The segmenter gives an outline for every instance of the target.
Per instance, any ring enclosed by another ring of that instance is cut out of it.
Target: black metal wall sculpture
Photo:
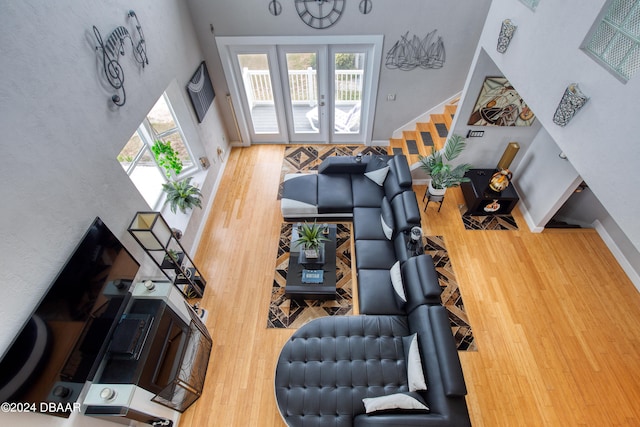
[[[135,19],[135,25],[138,35],[136,43],[127,29],[123,26],[117,27],[104,42],[98,29],[93,25],[93,31],[98,43],[95,50],[102,53],[103,70],[108,83],[122,95],[114,94],[111,98],[112,102],[118,106],[123,106],[126,101],[126,95],[124,87],[124,73],[119,61],[119,57],[125,54],[124,46],[127,39],[130,41],[133,51],[133,57],[143,68],[148,65],[148,61],[144,36],[140,23],[134,11],[130,10],[126,16]]]
[[[422,39],[414,35],[410,40],[408,32],[398,40],[387,53],[386,58],[385,66],[390,69],[399,69],[404,71],[408,71],[419,67],[425,69],[438,69],[443,67],[446,57],[443,40],[439,35],[436,39],[436,29]]]

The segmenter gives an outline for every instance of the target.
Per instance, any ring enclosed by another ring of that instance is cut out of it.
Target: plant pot
[[[430,181],[429,184],[428,191],[430,195],[437,196],[444,196],[446,192],[446,188],[440,189],[434,188],[432,185],[432,181]]]
[[[321,243],[317,249],[301,249],[299,257],[299,264],[324,264],[325,254],[325,246]]]

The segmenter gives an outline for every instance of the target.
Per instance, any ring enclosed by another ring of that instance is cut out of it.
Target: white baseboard
[[[531,216],[525,205],[521,200],[520,202],[518,202],[517,206],[522,214],[531,232],[536,233],[541,233],[544,229],[544,227],[537,226]]]
[[[640,274],[627,259],[614,240],[609,234],[604,226],[599,220],[596,220],[592,223],[595,229],[603,240],[629,278],[637,289],[640,291]]]
[[[221,162],[221,166],[216,177],[209,201],[205,209],[205,211],[193,242],[191,251],[189,252],[195,256],[209,215],[222,179],[223,174],[226,168],[228,158],[231,150],[225,150],[225,155]]]
[[[428,111],[420,115],[413,119],[394,131],[391,138],[402,138],[402,131],[414,131],[416,128],[416,124],[420,122],[429,122],[431,114],[442,114],[445,106],[455,99],[460,97],[462,92],[460,92],[445,100],[439,104],[435,106]]]

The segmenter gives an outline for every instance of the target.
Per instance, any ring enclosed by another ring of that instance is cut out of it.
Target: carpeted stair
[[[442,114],[431,114],[429,122],[421,122],[416,124],[416,129],[412,131],[403,131],[402,138],[390,138],[389,154],[406,154],[410,164],[418,162],[420,155],[425,156],[430,155],[432,145],[437,149],[442,148],[447,138],[450,127],[457,108],[458,98],[451,103],[446,105]]]

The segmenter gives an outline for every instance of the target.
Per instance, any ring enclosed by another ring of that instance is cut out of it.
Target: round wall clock
[[[329,27],[336,23],[343,12],[345,0],[295,0],[296,9],[301,19],[310,27],[318,29],[324,29]]]

